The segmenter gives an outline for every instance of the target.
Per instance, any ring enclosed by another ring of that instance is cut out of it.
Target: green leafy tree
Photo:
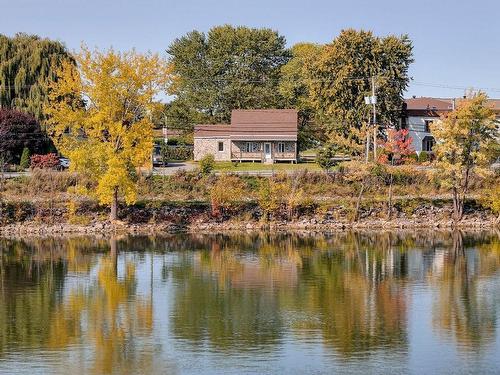
[[[0,107],[12,108],[33,114],[39,120],[44,119],[43,104],[47,101],[48,89],[48,84],[56,80],[58,71],[64,62],[75,63],[67,49],[62,43],[33,35],[20,33],[11,38],[0,34]]]
[[[470,94],[466,99],[459,101],[456,109],[432,125],[431,131],[436,139],[434,150],[437,158],[436,163],[436,172],[443,185],[448,187],[452,190],[453,204],[453,218],[458,221],[463,218],[465,200],[468,192],[472,177],[476,175],[484,175],[490,173],[489,165],[498,155],[498,124],[495,119],[494,111],[488,105],[488,98],[486,94],[479,92]]]
[[[169,130],[175,130],[185,137],[189,134],[192,134],[194,130],[194,124],[201,123],[206,120],[205,115],[195,110],[185,99],[176,98],[165,105],[164,112],[164,122]]]
[[[284,100],[284,106],[288,108],[296,108],[299,114],[298,135],[298,144],[300,151],[312,147],[317,146],[320,141],[324,140],[324,135],[314,119],[314,112],[310,98],[309,87],[307,83],[308,77],[308,68],[319,54],[321,50],[321,46],[316,44],[308,43],[298,43],[291,48],[292,58],[281,69],[281,76],[278,89]]]
[[[283,106],[283,101],[277,90],[281,68],[289,59],[289,53],[285,46],[285,38],[271,29],[260,29],[225,25],[212,28],[207,34],[197,31],[193,31],[175,40],[166,51],[170,54],[170,66],[173,77],[168,93],[177,97],[177,109],[188,108],[181,113],[172,111],[173,122],[179,121],[186,122],[187,117],[191,123],[200,120],[197,115],[193,120],[191,110],[195,110],[204,122],[230,122],[231,110],[250,108],[274,108]]]
[[[30,164],[30,152],[28,148],[26,147],[24,147],[21,157],[20,162],[20,166],[22,169],[26,169],[29,168]]]
[[[407,35],[397,36],[377,37],[368,31],[348,29],[341,32],[339,36],[330,43],[323,46],[317,57],[310,66],[308,81],[311,105],[332,141],[350,148],[355,155],[363,153],[366,131],[365,125],[369,120],[371,107],[365,104],[364,97],[371,94],[371,77],[375,77],[377,101],[378,124],[394,124],[398,119],[403,103],[403,94],[409,83],[408,68],[413,61],[412,54],[412,44]]]

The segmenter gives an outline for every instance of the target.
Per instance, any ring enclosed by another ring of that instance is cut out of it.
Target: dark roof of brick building
[[[429,116],[436,117],[446,112],[453,110],[454,104],[457,105],[463,99],[459,98],[443,98],[421,97],[405,99],[406,109],[407,115],[412,116]],[[496,113],[500,113],[500,99],[488,99],[488,103]]]

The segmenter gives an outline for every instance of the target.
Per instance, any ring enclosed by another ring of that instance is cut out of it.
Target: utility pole
[[[366,141],[366,145],[365,162],[367,164],[369,160],[370,136],[369,118],[367,122]]]
[[[375,76],[371,76],[372,94],[372,98],[373,118],[373,145],[374,161],[378,160],[377,159],[377,140],[376,109],[376,102],[377,102],[375,94]]]
[[[365,96],[365,104],[372,105],[373,117],[373,143],[374,161],[378,160],[377,159],[377,146],[376,141],[377,143],[376,107],[377,98],[375,94],[376,90],[375,85],[375,76],[371,76],[371,86],[372,96]],[[366,142],[366,153],[365,162],[368,163],[369,158],[370,136],[370,119],[368,119],[367,133]]]

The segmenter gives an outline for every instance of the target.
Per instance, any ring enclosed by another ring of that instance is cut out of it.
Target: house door
[[[270,160],[271,158],[271,143],[264,143],[264,155],[266,160]]]

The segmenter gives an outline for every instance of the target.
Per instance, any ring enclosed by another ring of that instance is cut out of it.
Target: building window
[[[422,141],[422,151],[428,152],[432,152],[432,150],[435,144],[435,141],[433,137],[431,136],[426,136]]]
[[[218,150],[219,152],[223,152],[224,150],[224,142],[218,142]]]
[[[285,143],[281,142],[279,143],[278,144],[278,152],[280,153],[284,153],[285,151]]]
[[[243,151],[249,153],[253,152],[253,153],[261,151],[260,150],[260,144],[257,142],[246,142],[243,149],[245,150]]]
[[[430,133],[431,131],[431,124],[434,122],[431,120],[425,120],[424,131]]]

